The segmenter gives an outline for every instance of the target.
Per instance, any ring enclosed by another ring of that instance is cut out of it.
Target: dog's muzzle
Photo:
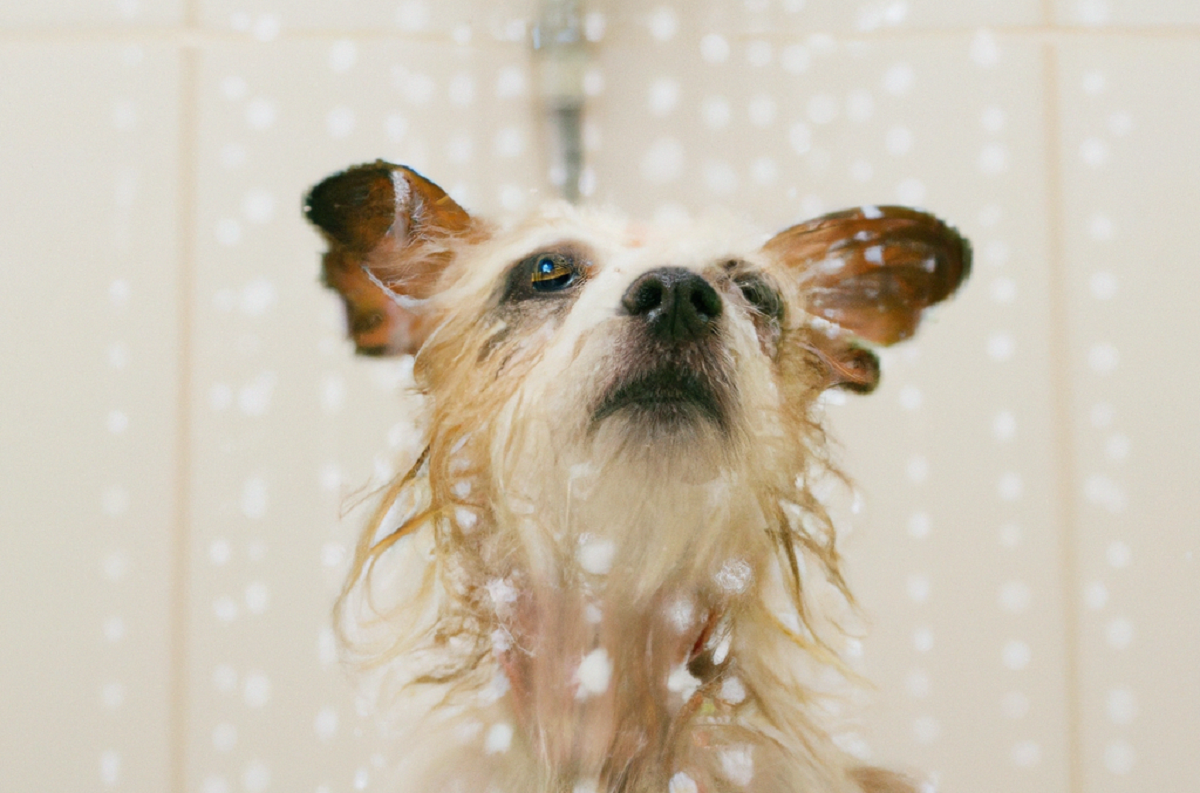
[[[623,347],[622,371],[593,413],[593,426],[619,411],[629,410],[633,418],[656,428],[675,428],[704,418],[724,429],[728,420],[727,399],[718,328],[723,309],[721,296],[703,277],[684,268],[664,267],[643,274],[630,285],[621,299],[621,312],[632,321]]]

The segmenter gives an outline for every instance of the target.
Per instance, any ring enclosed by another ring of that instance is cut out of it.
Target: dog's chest
[[[511,565],[489,583],[488,597],[497,614],[496,656],[509,684],[512,707],[523,732],[552,766],[590,774],[640,756],[659,756],[671,738],[672,725],[698,688],[713,679],[727,662],[731,643],[729,614],[740,599],[751,596],[768,550],[757,508],[729,495],[728,483],[708,481],[682,487],[657,486],[655,500],[633,500],[598,482],[559,509],[526,516],[518,529],[530,563]]]

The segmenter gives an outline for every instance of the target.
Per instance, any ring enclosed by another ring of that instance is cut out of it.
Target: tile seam
[[[195,272],[196,174],[195,164],[198,115],[198,52],[194,47],[180,46],[176,50],[180,65],[179,88],[178,196],[179,272],[178,300],[179,354],[176,509],[173,555],[171,685],[170,789],[182,793],[187,790],[188,682],[191,516],[192,437],[191,402],[194,342],[193,312]]]
[[[311,41],[332,41],[343,37],[363,41],[382,41],[417,44],[438,44],[465,50],[527,48],[527,41],[501,41],[481,37],[465,45],[454,42],[449,34],[416,34],[371,28],[347,29],[314,27],[283,29],[277,38],[265,42],[231,30],[204,27],[187,22],[180,26],[105,29],[80,27],[63,29],[37,28],[22,29],[0,28],[0,44],[111,43],[164,43],[182,47],[215,44],[240,44],[266,46],[279,43]],[[950,38],[970,36],[983,29],[997,35],[1057,39],[1086,39],[1119,38],[1183,40],[1200,39],[1200,24],[1076,27],[1047,24],[1024,26],[993,26],[981,25],[945,28],[901,28],[869,32],[824,30],[835,41],[864,43],[929,38]],[[778,30],[730,34],[730,38],[738,41],[749,39],[802,40],[814,32],[799,28],[793,31]]]
[[[284,29],[276,38],[265,41],[231,30],[206,28],[184,24],[177,26],[130,28],[38,28],[20,29],[0,27],[0,44],[95,44],[99,43],[154,44],[188,47],[222,44],[238,44],[268,47],[280,43],[313,41],[328,42],[348,38],[363,41],[382,41],[406,44],[438,44],[467,51],[528,48],[528,41],[503,41],[483,39],[465,44],[456,43],[450,35],[430,34],[425,35],[373,29],[301,28]],[[1195,34],[1200,38],[1200,27]]]
[[[1060,142],[1061,122],[1057,43],[1046,42],[1043,51],[1047,202],[1049,224],[1050,316],[1053,410],[1056,425],[1055,440],[1058,474],[1057,478],[1061,584],[1063,594],[1064,684],[1067,713],[1068,789],[1071,793],[1083,793],[1082,723],[1080,665],[1080,614],[1077,601],[1078,581],[1077,541],[1078,521],[1074,500],[1075,466],[1075,447],[1071,419],[1072,392],[1067,297],[1069,293],[1065,255],[1065,201]]]

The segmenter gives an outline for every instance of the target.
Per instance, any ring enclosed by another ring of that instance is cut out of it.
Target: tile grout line
[[[1056,27],[1055,20],[1055,12],[1056,0],[1042,0],[1041,6],[1042,26],[1048,28],[1052,28]]]
[[[309,27],[286,28],[275,38],[265,41],[246,34],[222,28],[205,27],[188,12],[183,25],[178,27],[144,27],[103,29],[89,28],[0,28],[0,44],[117,42],[128,43],[163,43],[193,47],[211,43],[227,43],[265,46],[288,42],[325,41],[348,38],[357,40],[440,45],[471,50],[525,48],[527,41],[507,41],[481,37],[466,44],[457,44],[450,35],[436,32],[418,33],[370,28],[343,28]],[[1190,24],[1140,26],[1064,26],[1047,24],[994,26],[981,25],[939,28],[898,27],[873,31],[841,30],[824,30],[834,41],[863,43],[884,42],[907,39],[965,37],[984,30],[996,35],[1062,39],[1115,38],[1186,40],[1200,39],[1200,25]],[[811,33],[804,28],[797,29],[730,33],[729,38],[740,41],[757,38],[802,41]]]
[[[526,48],[529,43],[523,39],[516,41],[483,38],[461,45],[448,34],[379,30],[371,28],[292,28],[283,30],[278,36],[266,40],[242,33],[220,28],[206,28],[186,20],[179,26],[114,28],[5,28],[0,25],[0,44],[81,44],[94,43],[161,44],[186,47],[193,47],[211,44],[236,44],[268,47],[276,44],[294,42],[329,42],[341,39],[439,45],[472,51],[499,49]],[[1200,38],[1200,28],[1194,34]]]
[[[190,582],[192,439],[191,397],[194,356],[194,298],[196,267],[195,234],[197,205],[195,160],[198,131],[198,91],[199,49],[185,35],[173,41],[180,66],[179,79],[178,202],[179,268],[178,306],[180,371],[179,376],[177,450],[176,517],[172,597],[173,622],[171,656],[171,676],[169,789],[181,793],[187,790],[187,759],[189,698],[188,683],[188,659],[190,619]],[[189,32],[198,26],[196,2],[187,2],[185,8],[184,31]]]
[[[1063,621],[1065,652],[1064,686],[1067,715],[1068,789],[1071,793],[1083,793],[1082,703],[1080,674],[1080,613],[1077,602],[1078,580],[1077,538],[1078,518],[1074,503],[1075,449],[1071,419],[1072,392],[1069,337],[1067,269],[1065,259],[1064,185],[1062,171],[1060,96],[1058,74],[1058,52],[1056,43],[1046,41],[1043,52],[1045,97],[1044,104],[1050,267],[1050,305],[1052,412],[1057,426],[1055,442],[1058,474],[1058,516],[1060,529],[1061,581],[1063,592]]]

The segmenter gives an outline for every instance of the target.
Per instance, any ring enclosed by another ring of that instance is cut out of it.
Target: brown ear
[[[370,164],[357,166],[327,178],[313,188],[305,200],[305,216],[322,231],[330,246],[323,259],[323,282],[340,293],[346,308],[348,329],[359,353],[377,355],[416,353],[436,321],[426,302],[435,292],[441,273],[453,258],[456,245],[479,230],[473,219],[440,188],[411,169],[380,160]]]
[[[881,370],[879,358],[874,352],[861,346],[846,334],[835,331],[832,334],[818,331],[818,337],[811,346],[825,366],[826,380],[824,388],[836,387],[862,394],[872,393],[879,384]]]
[[[830,364],[831,384],[870,392],[878,381],[878,363],[873,354],[854,343],[853,338],[888,346],[914,334],[924,309],[949,297],[970,274],[971,246],[957,232],[931,215],[902,207],[860,207],[834,213],[788,228],[766,243],[764,250],[797,276],[805,299],[805,311],[836,326],[817,335],[820,351]]]

